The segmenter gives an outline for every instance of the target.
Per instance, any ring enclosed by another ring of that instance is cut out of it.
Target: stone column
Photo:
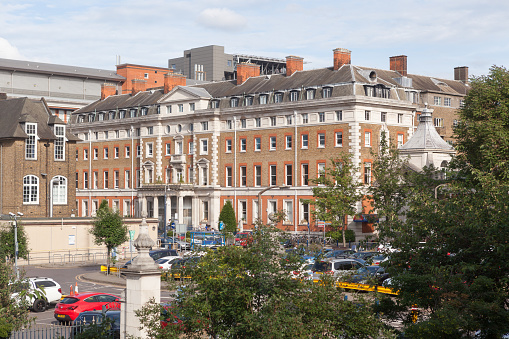
[[[181,192],[179,192],[178,199],[178,210],[177,208],[178,214],[178,223],[181,224],[183,223],[183,197]]]
[[[124,273],[126,277],[126,290],[124,303],[121,304],[121,338],[126,338],[130,336],[143,339],[148,337],[145,331],[139,330],[140,324],[139,320],[134,312],[142,308],[150,299],[154,299],[156,303],[160,303],[160,292],[161,288],[160,277],[160,272],[154,261],[149,255],[150,250],[156,243],[149,237],[148,230],[148,225],[146,221],[146,209],[142,213],[142,222],[140,225],[140,231],[138,236],[134,243],[138,253],[137,257],[133,259],[132,263]]]

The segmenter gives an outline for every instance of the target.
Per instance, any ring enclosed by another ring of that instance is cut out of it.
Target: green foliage
[[[7,223],[3,225],[2,229],[0,229],[0,260],[3,260],[5,258],[12,260],[15,255],[15,250],[14,219],[11,226],[11,223]],[[19,219],[17,222],[17,229],[18,251],[18,258],[28,259],[29,252],[27,236],[22,222]]]
[[[234,210],[231,201],[227,200],[220,213],[219,217],[219,221],[222,221],[224,224],[224,229],[221,231],[226,232],[233,233],[237,231],[237,223]]]
[[[343,233],[343,246],[346,246],[346,241],[344,233],[346,226],[344,220],[346,216],[354,216],[356,212],[356,204],[361,198],[359,191],[361,186],[354,174],[357,170],[352,162],[352,155],[345,153],[341,153],[338,157],[331,160],[331,166],[327,168],[318,178],[311,181],[319,185],[313,188],[313,195],[314,199],[303,201],[314,206],[313,214],[316,220],[323,220],[331,223],[331,227],[335,230],[341,230]]]
[[[181,273],[192,277],[185,285],[169,287],[178,290],[169,312],[170,324],[162,329],[159,323],[162,306],[150,303],[137,313],[150,338],[175,338],[180,337],[195,338],[209,336],[213,338],[313,338],[317,337],[368,338],[383,338],[389,335],[371,310],[372,300],[364,300],[359,297],[355,303],[344,300],[344,293],[336,288],[332,277],[326,277],[321,285],[305,280],[292,279],[291,272],[297,269],[302,263],[297,255],[285,255],[279,244],[280,238],[278,232],[271,228],[262,225],[253,235],[254,240],[248,247],[226,246],[214,251],[209,251],[199,262],[197,266],[187,269]]]
[[[97,338],[112,339],[115,337],[112,328],[114,322],[111,318],[104,316],[100,323],[94,323],[88,324],[81,329],[81,332],[76,333],[74,337],[76,339],[95,339]]]
[[[330,231],[326,232],[326,237],[330,237],[332,239],[337,242],[342,242],[343,240],[343,233],[340,231]],[[353,230],[347,229],[349,230],[345,230],[345,241],[348,242],[355,242],[356,238],[355,236],[355,232]]]
[[[107,265],[109,271],[111,252],[112,249],[124,243],[129,239],[128,232],[128,227],[124,223],[119,211],[113,211],[108,205],[108,201],[103,200],[99,208],[96,213],[96,218],[95,216],[93,226],[90,230],[90,232],[94,237],[94,241],[96,245],[104,245],[107,247],[108,255],[107,254],[108,260]]]

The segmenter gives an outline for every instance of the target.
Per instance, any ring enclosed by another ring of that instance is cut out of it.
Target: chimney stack
[[[468,67],[466,66],[463,66],[459,67],[455,67],[454,70],[454,80],[457,80],[463,82],[464,84],[468,83]]]
[[[176,73],[173,73],[173,70],[172,70],[164,75],[164,94],[168,93],[169,92],[174,88],[177,86],[186,86],[186,79],[185,75]]]
[[[244,62],[237,65],[237,85],[244,83],[247,79],[251,77],[255,77],[260,75],[260,66],[252,63],[246,63]]]
[[[405,55],[402,55],[398,56],[394,56],[390,57],[390,69],[393,71],[399,72],[402,76],[407,76],[407,56]]]
[[[290,76],[294,73],[298,71],[302,71],[303,69],[303,58],[296,56],[287,56],[286,59],[286,76]]]
[[[133,96],[139,92],[145,91],[146,89],[146,80],[138,79],[132,79],[132,96]]]
[[[333,50],[334,54],[334,62],[333,67],[334,65],[334,70],[338,70],[342,66],[346,64],[351,64],[351,51],[347,49],[341,48],[337,48]]]
[[[101,100],[103,100],[108,97],[112,95],[116,95],[117,93],[117,88],[115,84],[107,83],[105,83],[101,85]]]

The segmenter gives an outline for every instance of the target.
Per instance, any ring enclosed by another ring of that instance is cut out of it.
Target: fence
[[[29,253],[28,259],[19,259],[18,262],[21,265],[48,264],[80,263],[91,262],[96,263],[101,262],[105,262],[107,258],[107,251],[100,249],[79,249],[75,250],[66,250],[44,251],[33,251]]]
[[[12,339],[48,339],[73,338],[75,334],[80,330],[77,326],[49,325],[38,324],[29,328],[20,330],[18,331],[12,332],[9,338]]]

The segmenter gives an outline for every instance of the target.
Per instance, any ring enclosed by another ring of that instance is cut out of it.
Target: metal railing
[[[9,339],[18,339],[35,338],[39,339],[68,338],[72,338],[78,329],[76,326],[52,325],[40,324],[36,324],[29,328],[24,329],[17,331],[11,332]]]
[[[22,265],[47,264],[65,264],[65,263],[82,264],[88,262],[97,263],[106,261],[108,252],[103,249],[78,249],[76,250],[66,250],[44,251],[31,251],[27,259],[19,259],[19,263]]]

